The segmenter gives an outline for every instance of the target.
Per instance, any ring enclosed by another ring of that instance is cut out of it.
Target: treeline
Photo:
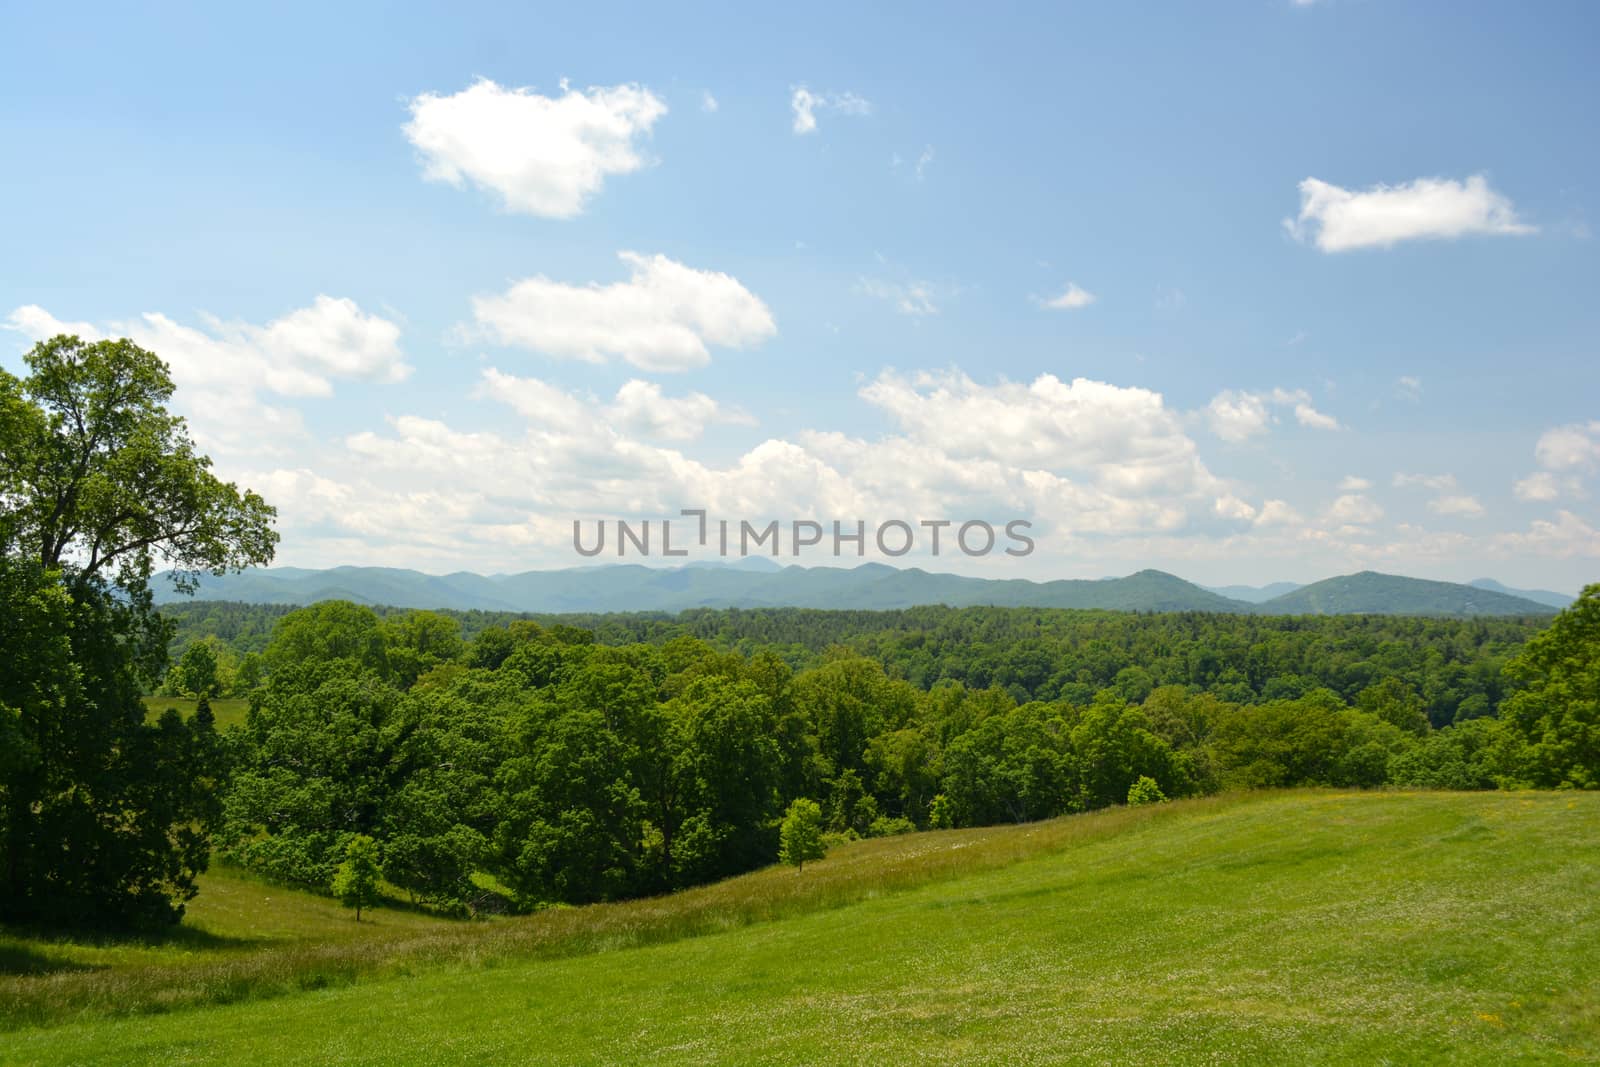
[[[713,641],[666,629],[662,620],[611,620],[649,640],[607,645],[583,627],[518,620],[463,638],[460,620],[439,612],[377,613],[334,601],[284,615],[261,655],[264,673],[243,729],[228,735],[233,768],[216,842],[228,858],[293,883],[326,888],[351,839],[372,837],[387,880],[421,900],[452,910],[499,901],[517,909],[660,892],[755,868],[777,858],[779,817],[796,798],[815,800],[826,830],[841,837],[1036,819],[1128,801],[1270,786],[1594,787],[1600,767],[1600,586],[1531,640],[1521,624],[1395,620],[1262,620],[1179,615],[1147,617],[1005,609],[889,613],[888,623],[851,636],[852,613],[704,613],[669,625],[718,625]],[[775,637],[796,620],[846,639],[790,666],[795,641],[767,648],[732,631],[771,625]],[[1450,726],[1433,723],[1428,693],[1457,692]],[[1460,714],[1471,696],[1483,697],[1483,714]]]
[[[1326,688],[1350,704],[1366,687],[1397,678],[1417,694],[1433,727],[1494,714],[1508,691],[1503,666],[1547,621],[1519,619],[1456,620],[1386,616],[1257,617],[1195,613],[1149,614],[1049,609],[927,607],[881,612],[796,609],[700,610],[678,614],[528,616],[473,611],[435,613],[455,621],[464,640],[523,621],[587,630],[602,645],[663,644],[687,636],[747,657],[769,651],[798,671],[815,667],[832,648],[843,647],[881,663],[889,675],[925,690],[947,681],[972,689],[1003,688],[1017,703],[1039,700],[1088,704],[1103,689],[1113,688],[1134,703],[1169,684],[1210,693],[1230,703],[1248,704],[1299,697]],[[164,608],[176,627],[172,655],[177,663],[196,642],[203,642],[219,665],[219,695],[244,695],[260,674],[259,658],[274,625],[289,609],[280,606],[201,603]],[[166,693],[186,693],[186,675],[180,670],[167,679]],[[378,608],[380,619],[407,613]]]

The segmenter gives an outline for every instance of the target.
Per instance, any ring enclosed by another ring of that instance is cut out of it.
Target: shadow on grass
[[[0,936],[47,945],[54,943],[100,948],[131,947],[157,948],[174,947],[196,950],[237,950],[259,945],[262,939],[224,935],[180,923],[169,926],[122,928],[91,924],[78,925],[54,923],[0,923]],[[6,951],[31,952],[26,946],[0,944],[0,974],[34,973],[24,970],[9,970],[6,965]]]
[[[37,976],[63,972],[94,970],[92,965],[51,956],[26,945],[0,943],[0,976]]]

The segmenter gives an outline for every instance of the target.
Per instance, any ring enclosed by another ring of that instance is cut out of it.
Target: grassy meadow
[[[905,1063],[1585,1063],[1600,1057],[1600,795],[1298,792],[1225,797],[1078,816],[1015,827],[919,834],[850,844],[802,873],[777,868],[655,900],[551,911],[527,918],[461,924],[390,908],[358,926],[335,904],[219,871],[209,876],[180,933],[149,943],[52,942],[11,933],[0,941],[0,1063]]]
[[[242,698],[217,698],[209,702],[219,731],[229,727],[244,724],[250,701]],[[158,716],[169,708],[176,708],[186,719],[192,715],[197,705],[195,698],[159,696],[148,696],[143,699],[148,713],[153,716]]]

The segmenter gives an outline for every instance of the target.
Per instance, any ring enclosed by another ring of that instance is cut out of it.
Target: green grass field
[[[801,874],[775,869],[665,898],[467,925],[389,909],[359,927],[331,903],[222,873],[209,876],[183,933],[162,942],[103,944],[0,938],[0,1062],[9,1063],[948,1063],[1579,1063],[1600,1061],[1600,795],[1293,792],[1229,797],[1074,817],[1020,827],[924,834],[852,844]]]
[[[249,700],[236,698],[218,698],[210,702],[218,730],[244,723],[249,704]],[[158,696],[149,696],[144,698],[147,711],[153,715],[158,715],[169,708],[177,708],[185,718],[193,714],[197,701],[191,698]]]

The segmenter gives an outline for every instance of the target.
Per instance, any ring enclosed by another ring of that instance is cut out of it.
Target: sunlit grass
[[[1013,828],[917,835],[850,845],[800,874],[779,868],[671,897],[473,925],[384,911],[364,930],[328,902],[281,897],[253,917],[242,879],[193,920],[210,937],[278,936],[242,946],[70,947],[96,969],[6,978],[11,1019],[35,1015],[42,987],[85,1018],[69,1025],[15,1031],[0,1040],[0,1058],[24,1062],[672,1063],[1387,1062],[1590,1062],[1600,1050],[1600,796],[1560,794],[1353,794],[1296,792],[1122,810]],[[205,1003],[349,981],[348,986],[152,1017],[104,1017],[163,1004]]]
[[[219,730],[244,723],[249,704],[248,700],[240,698],[217,698],[209,702]],[[143,699],[150,715],[158,715],[170,708],[176,708],[186,719],[192,715],[198,703],[194,698],[158,696],[148,696]]]

